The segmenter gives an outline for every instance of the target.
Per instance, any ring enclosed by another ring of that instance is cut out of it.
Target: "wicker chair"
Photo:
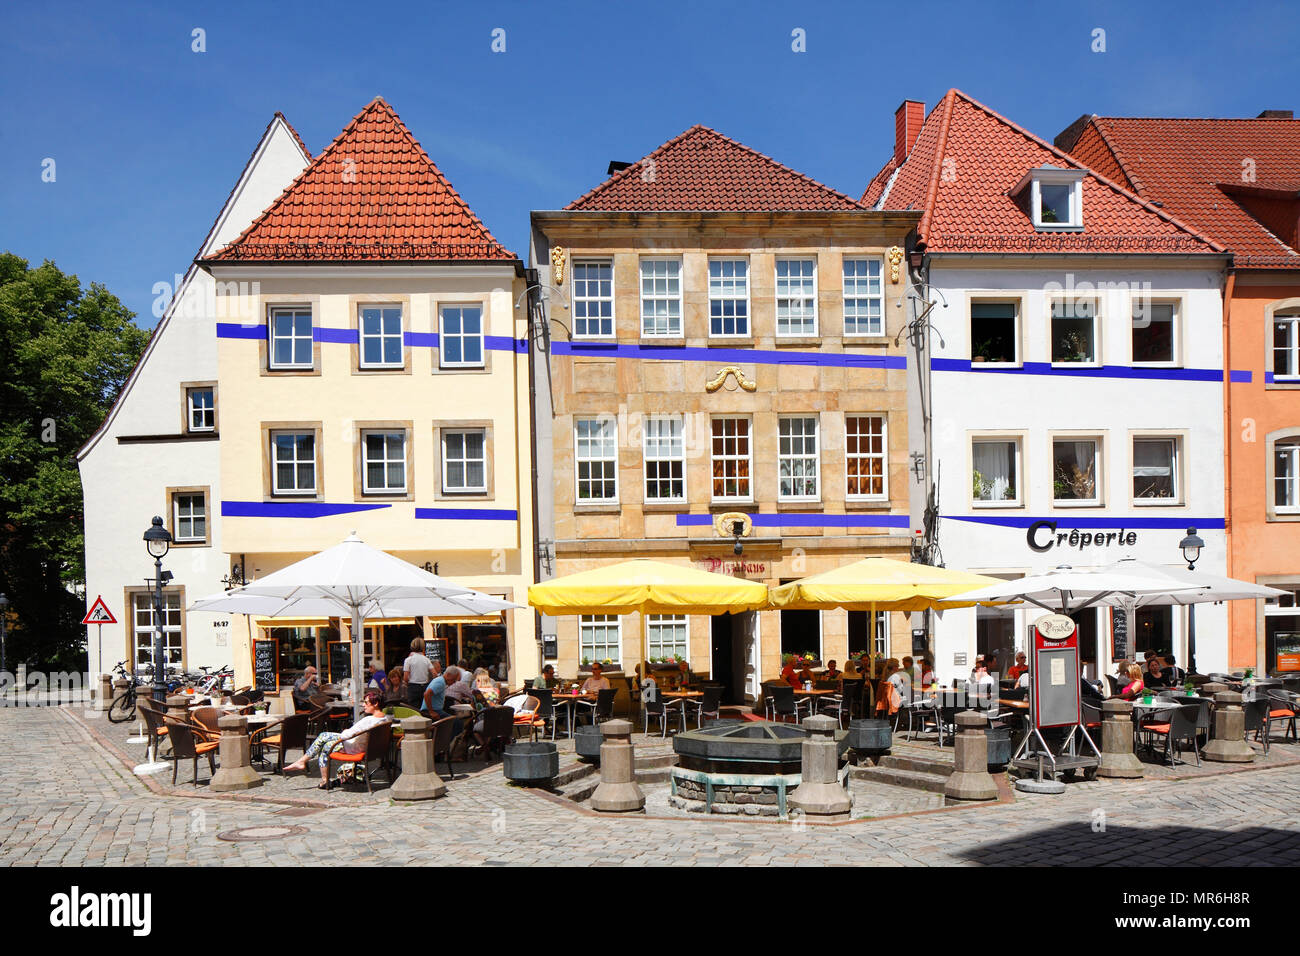
[[[387,772],[390,785],[392,780],[392,770],[389,761],[392,728],[390,723],[386,722],[366,732],[366,745],[363,752],[358,754],[350,754],[340,749],[334,751],[329,754],[326,785],[328,789],[332,784],[333,769],[336,763],[340,765],[349,764],[356,766],[365,779],[368,793],[373,793],[372,780],[373,773],[369,768],[370,763],[376,763]]]
[[[191,759],[193,763],[193,785],[197,787],[197,769],[199,756],[206,756],[210,766],[210,775],[215,775],[215,753],[219,745],[216,741],[207,741],[196,739],[195,729],[193,725],[178,721],[168,720],[166,728],[172,744],[173,758],[173,770],[172,785],[176,785],[178,768],[180,759]]]

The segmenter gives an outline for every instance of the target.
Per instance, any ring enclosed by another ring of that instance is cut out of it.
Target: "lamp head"
[[[173,536],[163,527],[163,519],[159,516],[155,516],[152,520],[150,528],[144,533],[143,537],[149,554],[156,559],[160,559],[168,553]]]
[[[1189,570],[1192,570],[1204,547],[1204,542],[1197,534],[1197,528],[1188,528],[1186,537],[1179,544],[1184,558],[1188,563]]]

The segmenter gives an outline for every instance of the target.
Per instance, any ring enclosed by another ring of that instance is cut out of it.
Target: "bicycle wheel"
[[[111,703],[108,715],[110,722],[117,723],[125,722],[134,718],[136,709],[134,695],[124,690],[116,696]]]

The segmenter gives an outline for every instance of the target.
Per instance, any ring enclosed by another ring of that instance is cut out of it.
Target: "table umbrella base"
[[[1017,790],[1029,793],[1052,794],[1065,793],[1066,786],[1063,782],[1052,779],[1021,778],[1016,780],[1014,785]]]
[[[172,763],[164,761],[157,761],[138,765],[133,768],[133,774],[143,776],[155,774],[170,769]]]

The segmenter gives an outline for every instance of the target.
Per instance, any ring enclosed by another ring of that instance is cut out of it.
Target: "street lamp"
[[[154,647],[153,652],[154,682],[152,688],[152,697],[155,702],[164,705],[166,697],[166,668],[164,658],[164,639],[163,574],[161,562],[168,552],[172,541],[172,536],[163,526],[163,518],[156,516],[152,519],[151,526],[143,535],[148,553],[155,561]]]
[[[1186,536],[1180,543],[1180,549],[1184,560],[1188,561],[1188,569],[1193,571],[1204,547],[1204,542],[1197,534],[1197,528],[1187,528]],[[1188,651],[1187,674],[1196,673],[1195,655],[1196,651],[1195,602],[1188,605],[1189,610]]]
[[[5,594],[0,593],[0,673],[7,673],[6,652],[6,638],[7,610],[10,603]]]

